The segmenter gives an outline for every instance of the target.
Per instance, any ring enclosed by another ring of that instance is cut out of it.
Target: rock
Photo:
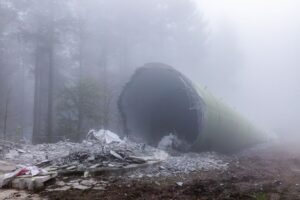
[[[84,190],[90,189],[90,187],[82,185],[78,183],[74,183],[73,185],[72,183],[72,187],[73,189]]]
[[[66,185],[67,184],[63,181],[59,181],[55,183],[57,184],[55,185],[62,187]]]
[[[86,186],[91,187],[97,184],[97,182],[91,179],[89,180],[84,180],[80,182],[80,184]]]
[[[79,183],[79,180],[72,180],[68,182],[68,185],[71,185],[75,183]]]

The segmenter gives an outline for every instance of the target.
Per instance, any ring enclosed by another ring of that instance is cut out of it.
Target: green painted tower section
[[[266,141],[267,137],[266,133],[257,128],[251,123],[237,112],[216,98],[206,89],[194,83],[184,75],[173,68],[167,65],[159,63],[150,63],[138,69],[124,88],[119,100],[119,108],[123,121],[125,135],[142,138],[145,142],[154,146],[157,145],[161,138],[171,133],[175,134],[182,142],[181,147],[184,151],[214,151],[226,153],[234,152]]]
[[[264,132],[257,128],[240,114],[226,105],[215,97],[208,91],[202,87],[193,83],[192,85],[197,92],[202,104],[202,117],[201,134],[199,134],[197,140],[193,146],[193,150],[199,151],[204,150],[212,150],[222,152],[230,152],[253,146],[254,145],[261,143],[267,140]]]

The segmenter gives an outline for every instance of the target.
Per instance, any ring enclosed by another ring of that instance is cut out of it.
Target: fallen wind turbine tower
[[[226,153],[232,152],[255,145],[266,140],[266,135],[237,113],[211,95],[207,90],[196,85],[182,74],[171,67],[167,65],[159,63],[150,63],[138,69],[124,88],[118,103],[123,122],[124,132],[127,136],[139,139],[151,145],[156,146],[163,137],[173,133],[180,141],[179,149],[186,151],[216,151]]]

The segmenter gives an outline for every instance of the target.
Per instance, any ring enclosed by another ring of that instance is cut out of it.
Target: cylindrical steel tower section
[[[212,96],[207,90],[197,86],[179,72],[167,65],[159,63],[150,63],[138,69],[124,88],[119,100],[119,109],[121,113],[124,127],[124,133],[131,137],[137,138],[151,145],[156,146],[163,137],[172,133],[181,141],[181,149],[187,151],[205,151],[209,150],[227,153],[255,145],[265,140],[265,134],[256,128],[236,112],[225,105]]]

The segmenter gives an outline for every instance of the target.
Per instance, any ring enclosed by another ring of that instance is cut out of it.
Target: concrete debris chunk
[[[108,130],[104,130],[102,129],[98,131],[92,130],[89,131],[87,137],[88,140],[97,140],[105,144],[110,144],[114,142],[118,143],[122,142],[122,141],[118,135]]]
[[[98,131],[93,131],[88,134],[87,139],[80,143],[74,143],[67,141],[63,141],[53,144],[25,145],[10,145],[0,157],[6,161],[0,161],[0,188],[5,186],[20,189],[34,190],[43,188],[47,182],[55,178],[58,173],[61,176],[58,182],[53,181],[53,185],[49,189],[54,190],[59,190],[57,187],[67,190],[71,188],[80,190],[95,189],[103,190],[104,186],[100,185],[91,178],[98,175],[105,176],[121,176],[127,173],[126,177],[139,179],[144,178],[153,178],[193,172],[199,170],[222,169],[227,169],[227,164],[223,156],[213,153],[177,153],[176,155],[170,154],[165,150],[153,147],[127,139],[122,140],[115,134],[109,131],[102,130]],[[170,147],[168,140],[174,141],[171,134],[160,146]],[[73,181],[69,181],[71,176],[75,176],[80,179]],[[176,185],[180,186],[184,183],[177,182]],[[12,165],[6,163],[13,163]],[[4,174],[1,175],[2,170]]]
[[[79,183],[82,185],[86,186],[91,187],[97,184],[97,182],[92,179],[88,180],[83,180]]]
[[[53,174],[49,175],[32,177],[18,177],[12,181],[12,188],[17,189],[21,189],[36,190],[40,189],[44,187],[46,182],[50,180],[55,178],[58,175],[56,174]]]
[[[62,187],[66,185],[67,184],[63,181],[57,181],[55,184],[58,186]]]
[[[65,169],[69,170],[75,170],[76,168],[76,166],[71,166]]]
[[[90,169],[94,169],[100,166],[100,164],[97,164],[90,166]]]
[[[183,182],[176,182],[177,186],[183,187],[181,186],[183,186]]]
[[[0,176],[0,188],[2,188],[10,183],[14,178],[18,176],[18,175],[22,170],[23,169],[18,169],[20,170],[17,170],[13,172],[4,174]]]
[[[84,178],[88,178],[90,175],[91,174],[87,171],[85,171],[84,174]]]
[[[119,154],[112,150],[110,152],[111,155],[118,159],[123,160],[124,158]]]
[[[83,190],[91,189],[89,188],[91,187],[82,185],[79,183],[75,183],[70,186],[74,189]]]

